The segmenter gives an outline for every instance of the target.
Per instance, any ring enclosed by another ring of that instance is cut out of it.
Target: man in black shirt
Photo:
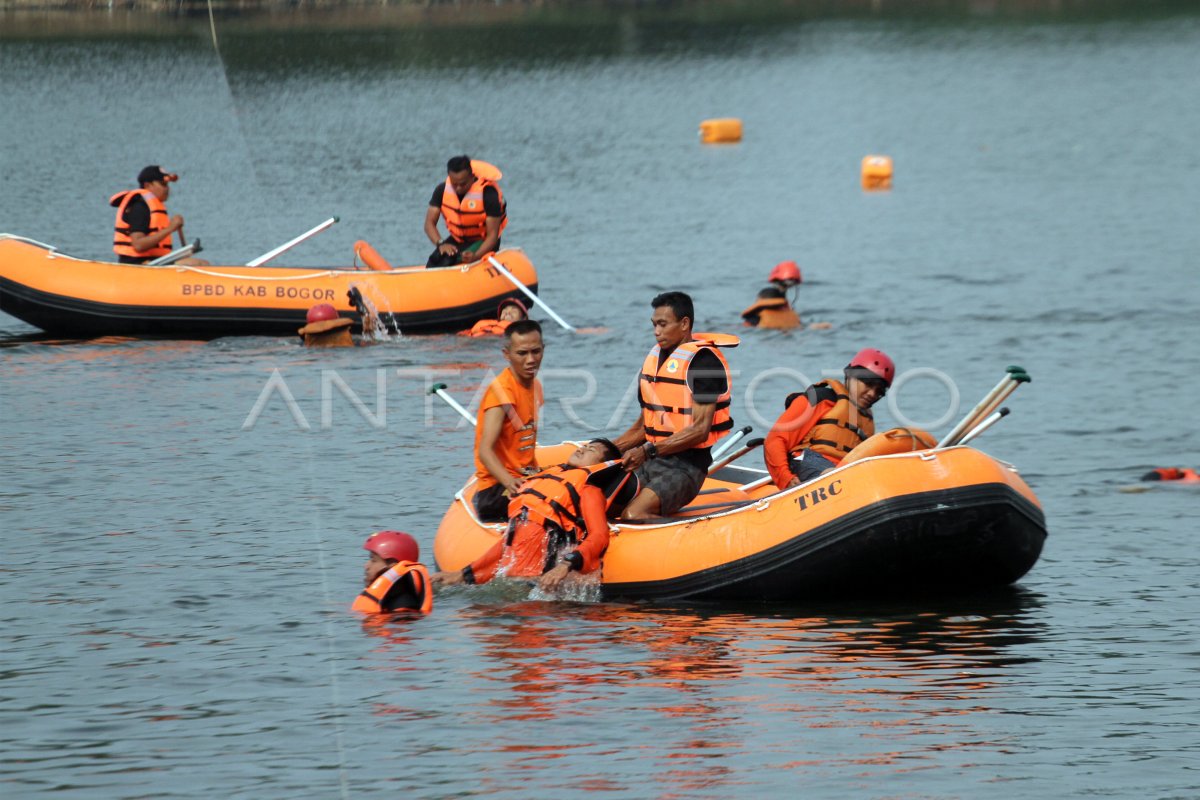
[[[506,206],[502,192],[496,184],[502,174],[493,165],[462,155],[449,159],[447,166],[447,180],[435,187],[429,203],[423,231],[436,248],[427,261],[427,267],[446,266],[474,261],[476,255],[496,250],[500,245],[500,235],[507,223]],[[444,218],[450,234],[443,240],[437,227],[439,218]]]
[[[140,189],[119,192],[110,199],[110,205],[117,208],[114,230],[114,251],[118,256],[118,262],[125,264],[143,264],[167,254],[172,250],[172,234],[183,229],[184,219],[182,215],[169,216],[165,204],[170,194],[170,183],[178,180],[178,175],[165,172],[156,164],[142,169],[137,178]],[[207,267],[208,261],[186,257],[174,263]]]
[[[625,469],[635,472],[643,489],[628,506],[622,516],[631,519],[670,515],[690,502],[699,493],[711,462],[711,445],[734,425],[729,412],[732,384],[727,361],[711,341],[692,339],[694,312],[691,298],[683,292],[667,292],[654,297],[652,321],[657,345],[646,358],[639,376],[639,399],[642,411],[637,421],[615,442],[622,451]]]

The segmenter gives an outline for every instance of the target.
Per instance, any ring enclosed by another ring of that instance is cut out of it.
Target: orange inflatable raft
[[[913,451],[909,437],[897,436],[881,441],[889,432],[864,441],[872,453],[789,490],[777,492],[763,470],[729,464],[709,477],[699,497],[672,519],[616,524],[602,567],[602,594],[605,599],[797,601],[843,596],[900,596],[1008,585],[1022,577],[1037,561],[1047,534],[1041,504],[1013,467],[968,446]],[[474,478],[455,497],[439,526],[433,550],[440,569],[459,569],[480,555],[503,533],[503,525],[481,523],[473,511]],[[574,443],[538,449],[538,464],[549,465],[566,459]]]
[[[351,298],[353,289],[389,332],[430,333],[459,331],[493,315],[500,299],[520,296],[519,290],[486,260],[469,265],[427,269],[422,266],[384,269],[265,267],[231,266],[127,265],[76,258],[59,252],[51,246],[9,234],[0,234],[0,310],[49,333],[92,336],[120,334],[207,338],[236,335],[293,335],[305,322],[307,310],[317,303],[332,303],[342,317],[360,320]],[[505,249],[493,255],[530,291],[537,291],[537,273],[520,249]]]

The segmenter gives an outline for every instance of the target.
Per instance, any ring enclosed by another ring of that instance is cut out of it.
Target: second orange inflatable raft
[[[602,595],[607,599],[795,601],[840,596],[892,596],[1007,585],[1021,578],[1038,559],[1046,536],[1045,519],[1038,500],[1013,467],[968,446],[911,452],[911,439],[892,436],[895,447],[907,452],[862,457],[793,489],[777,492],[763,470],[731,465],[710,476],[698,498],[674,518],[616,525],[602,565]],[[442,520],[435,539],[435,557],[441,570],[459,569],[484,552],[502,534],[503,525],[480,523],[473,510],[473,479],[457,495]],[[574,444],[538,449],[538,464],[547,465],[563,461]],[[890,446],[879,440],[864,442],[877,454]]]
[[[41,243],[8,234],[0,234],[0,309],[46,332],[64,335],[146,335],[206,338],[237,335],[295,335],[313,304],[331,303],[343,317],[359,322],[359,314],[350,298],[353,289],[388,331],[406,333],[457,332],[493,315],[500,299],[522,296],[518,288],[485,260],[469,265],[428,269],[422,266],[381,269],[222,266],[128,265],[72,257]],[[537,272],[521,250],[506,248],[493,256],[526,287],[537,292]]]

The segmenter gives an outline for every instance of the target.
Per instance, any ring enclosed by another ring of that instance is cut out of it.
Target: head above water
[[[677,291],[658,294],[651,302],[653,312],[651,320],[656,341],[660,348],[667,349],[673,348],[686,341],[690,341],[694,322],[694,307],[692,299],[688,294]]]
[[[499,302],[497,313],[497,319],[503,321],[508,321],[513,322],[526,319],[528,318],[528,309],[518,298],[507,298]]]
[[[799,267],[795,261],[789,260],[781,262],[775,266],[769,274],[768,281],[773,283],[777,282],[781,284],[787,289],[802,282],[802,276]]]

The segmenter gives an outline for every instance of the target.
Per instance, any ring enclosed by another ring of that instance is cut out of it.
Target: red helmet
[[[848,365],[846,369],[857,368],[865,369],[882,379],[889,388],[891,386],[895,373],[895,368],[893,360],[880,350],[871,348],[865,348],[855,355]]]
[[[415,539],[409,534],[398,531],[380,531],[367,538],[363,545],[364,549],[386,559],[415,562],[419,561],[419,546]]]
[[[796,262],[791,260],[778,263],[772,270],[768,278],[769,282],[779,281],[784,282],[791,282],[797,284],[802,283],[802,277],[801,272]]]
[[[307,323],[311,324],[317,322],[337,319],[339,314],[332,304],[325,303],[315,305],[308,310],[306,318]]]
[[[497,308],[497,319],[501,315],[505,308],[510,305],[514,305],[519,308],[524,318],[528,318],[528,309],[524,303],[519,299],[510,297],[500,301]]]

